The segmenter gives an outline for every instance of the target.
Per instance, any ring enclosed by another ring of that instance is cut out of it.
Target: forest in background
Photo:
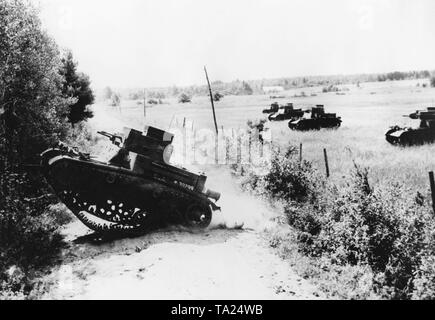
[[[365,82],[376,82],[419,79],[435,79],[435,70],[420,70],[418,71],[397,71],[386,73],[342,75],[309,76],[299,77],[286,77],[270,79],[252,80],[236,80],[229,82],[224,82],[219,80],[211,81],[211,86],[214,92],[218,92],[222,95],[243,95],[264,94],[263,87],[273,87],[278,86],[286,90],[308,87],[324,87],[326,91],[328,87],[350,84],[358,85]],[[206,96],[209,94],[208,87],[205,83],[204,85],[179,86],[173,86],[153,88],[145,88],[146,98],[159,100],[169,98],[179,97],[184,94],[190,97],[199,96]],[[144,98],[144,88],[112,88],[107,85],[99,95],[105,100],[110,99],[114,93],[120,98],[128,100],[136,100]]]

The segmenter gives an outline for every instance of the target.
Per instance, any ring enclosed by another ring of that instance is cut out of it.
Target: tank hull
[[[410,146],[415,145],[421,145],[427,143],[431,143],[435,142],[435,129],[431,128],[419,128],[415,129],[405,128],[406,129],[396,127],[391,129],[387,131],[386,135],[386,140],[390,143],[394,145]]]
[[[305,131],[310,130],[319,130],[323,128],[336,128],[340,127],[342,121],[338,118],[318,118],[316,119],[307,119],[293,120],[288,123],[289,128],[293,130]]]
[[[304,111],[300,110],[295,110],[295,111],[284,113],[276,113],[269,115],[268,119],[270,120],[268,121],[280,121],[293,119],[297,119],[303,116],[304,115]]]

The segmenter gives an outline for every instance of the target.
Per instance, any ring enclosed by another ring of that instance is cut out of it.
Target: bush
[[[368,184],[368,171],[357,166],[353,174],[353,179],[346,189],[340,192],[326,211],[316,210],[316,233],[309,232],[316,237],[301,237],[303,250],[315,257],[325,253],[336,263],[342,265],[349,265],[368,264],[375,275],[374,282],[374,291],[380,295],[389,298],[409,298],[413,295],[415,275],[421,265],[421,257],[428,255],[427,248],[434,246],[434,240],[427,237],[427,232],[435,227],[434,220],[429,207],[414,198],[407,196],[412,193],[402,185],[385,186],[374,191]],[[302,233],[309,231],[293,223]],[[427,278],[427,273],[421,272]]]
[[[435,76],[434,76],[430,78],[430,85],[431,87],[435,87]]]
[[[414,281],[414,287],[413,298],[416,299],[432,300],[435,299],[435,255],[429,255],[423,257],[417,273],[416,277]]]
[[[110,106],[119,106],[121,101],[119,94],[115,93],[112,93],[112,95],[110,99]]]
[[[284,152],[274,152],[270,169],[266,175],[259,177],[252,175],[245,181],[245,185],[249,184],[251,188],[276,199],[280,199],[287,202],[295,202],[314,201],[317,196],[317,188],[319,183],[323,182],[316,170],[314,170],[310,162],[306,161],[299,162],[296,148],[290,147]]]
[[[369,182],[369,170],[356,165],[346,186],[339,188],[322,180],[309,162],[299,163],[295,148],[290,148],[284,153],[277,153],[273,158],[269,172],[263,177],[244,169],[245,179],[244,183],[257,192],[285,202],[284,211],[288,224],[296,230],[299,251],[313,258],[327,260],[329,264],[341,267],[370,268],[371,280],[365,283],[371,283],[373,293],[379,297],[398,299],[408,299],[412,298],[435,299],[435,270],[434,266],[435,252],[435,219],[429,202],[420,192],[415,196],[414,191],[401,184],[383,185],[373,188]]]
[[[188,94],[184,93],[182,93],[179,97],[178,101],[180,102],[178,103],[189,103],[191,102],[191,98]]]
[[[9,291],[9,295],[13,296],[15,292],[26,294],[32,290],[32,275],[37,270],[52,263],[59,253],[63,245],[63,238],[58,231],[59,224],[55,223],[54,219],[45,212],[46,205],[52,201],[43,195],[45,190],[42,185],[42,190],[25,174],[20,174],[5,172],[0,177],[0,263],[0,287]],[[18,281],[16,272],[8,272],[12,269],[20,270],[20,281]]]
[[[221,100],[224,96],[224,95],[218,92],[217,92],[213,94],[213,100],[216,101],[216,102]]]

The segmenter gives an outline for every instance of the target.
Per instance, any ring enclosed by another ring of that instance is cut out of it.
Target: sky
[[[206,65],[211,80],[227,81],[312,75],[346,74],[435,69],[435,1],[429,0],[210,0],[30,0],[39,8],[43,26],[61,47],[71,49],[78,64],[78,69],[89,75],[95,88],[100,88],[108,85],[118,88],[205,84],[203,66]]]

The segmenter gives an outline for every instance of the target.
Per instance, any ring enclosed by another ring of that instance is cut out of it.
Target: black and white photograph
[[[265,317],[271,309],[266,302],[353,300],[435,300],[435,0],[0,0],[0,300],[118,300],[165,301],[169,304],[156,311],[162,318],[238,316]]]

